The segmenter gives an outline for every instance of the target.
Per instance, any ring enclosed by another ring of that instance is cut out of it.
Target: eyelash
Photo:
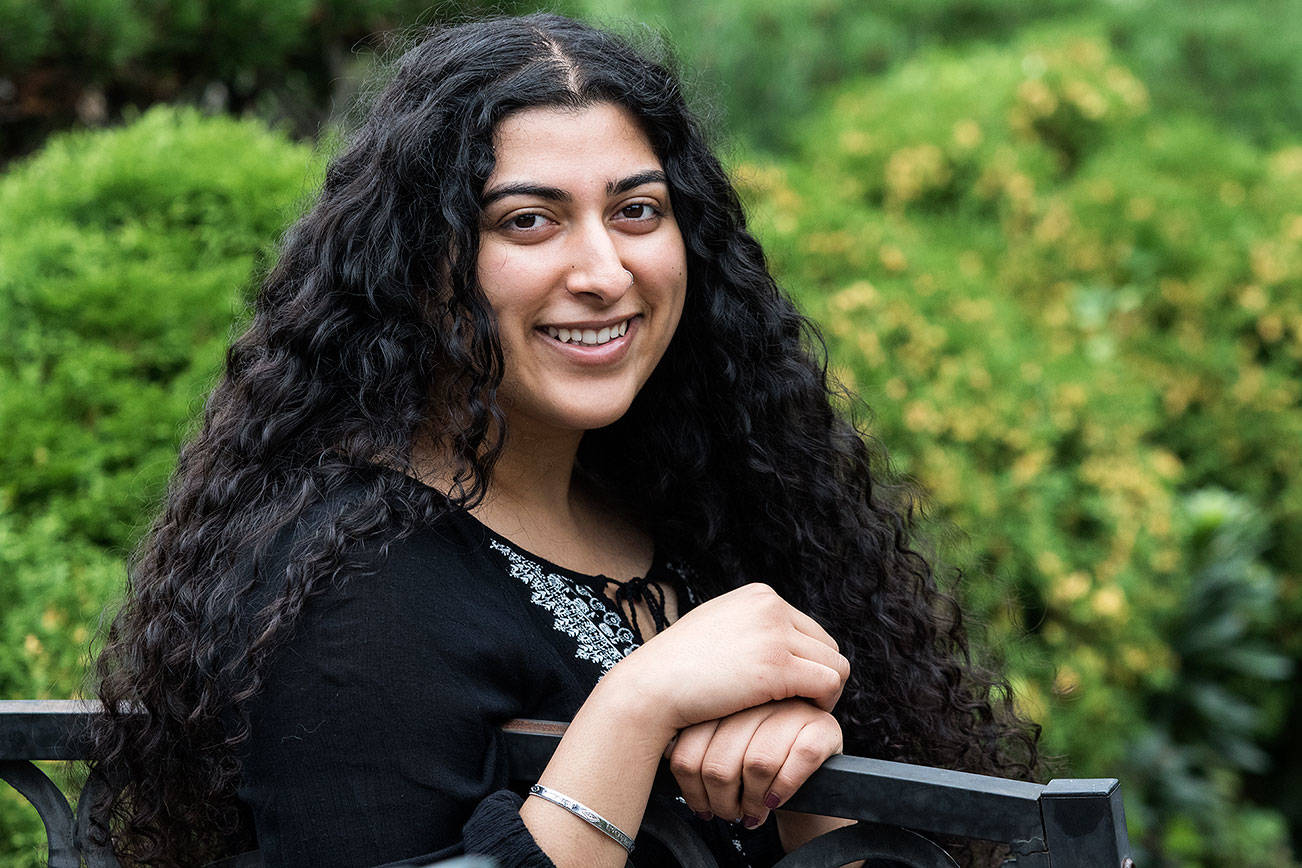
[[[547,219],[544,215],[530,212],[513,215],[502,224],[503,228],[521,231],[530,231],[539,227],[537,225],[526,227],[516,225],[516,222],[528,218],[537,218],[544,221]]]
[[[622,215],[630,209],[639,208],[647,209],[648,213],[641,217],[629,217],[625,218],[637,222],[646,222],[664,216],[664,210],[649,202],[634,202],[620,208],[616,213]],[[536,225],[527,227],[515,226],[516,221],[526,218],[537,218],[544,221],[549,219],[546,215],[535,212],[523,212],[509,217],[500,224],[502,229],[524,232],[536,231],[540,226]]]
[[[652,204],[647,202],[632,203],[621,208],[619,214],[634,208],[646,208],[650,213],[641,218],[628,218],[631,219],[637,219],[648,220],[663,216],[664,212]]]

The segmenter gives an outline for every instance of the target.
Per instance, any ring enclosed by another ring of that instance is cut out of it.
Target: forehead
[[[580,108],[534,107],[522,110],[507,117],[499,124],[494,136],[495,169],[489,183],[548,178],[554,181],[577,180],[579,175],[601,181],[643,170],[662,168],[653,148],[634,116],[620,105],[602,102]]]

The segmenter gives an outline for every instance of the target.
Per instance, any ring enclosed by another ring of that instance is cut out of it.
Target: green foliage
[[[1033,4],[1014,0],[891,0],[887,2],[851,3],[834,0],[789,0],[777,4],[763,0],[735,0],[726,4],[697,3],[690,0],[576,0],[577,7],[597,20],[624,19],[648,23],[666,31],[685,64],[700,79],[688,82],[703,104],[712,105],[721,94],[719,126],[760,148],[781,149],[798,126],[792,122],[808,114],[811,100],[829,87],[865,74],[883,71],[913,55],[920,47],[1006,37],[1024,24],[1090,8],[1091,0],[1042,0]]]
[[[54,15],[52,10],[44,4],[33,5],[27,0],[0,0],[0,58],[5,58],[4,63],[13,68],[20,68],[28,65],[38,58],[45,45],[49,43],[54,26]]]
[[[1227,121],[1265,141],[1282,141],[1302,126],[1302,65],[1295,61],[1302,38],[1302,0],[1125,0],[893,0],[863,4],[834,0],[736,0],[725,5],[676,0],[470,0],[430,5],[426,0],[375,0],[365,3],[319,0],[254,3],[242,0],[60,0],[44,4],[0,0],[0,77],[15,83],[18,94],[0,155],[28,150],[46,131],[161,100],[186,99],[292,121],[302,135],[316,134],[332,99],[346,98],[352,79],[384,32],[434,20],[543,8],[604,21],[646,22],[667,32],[694,76],[693,89],[707,105],[719,100],[720,126],[752,146],[781,150],[820,94],[852,78],[889,69],[929,47],[1001,41],[1035,22],[1086,19],[1099,22],[1127,62],[1153,87],[1157,104],[1193,109]]]
[[[234,0],[59,0],[34,8],[32,4],[5,0],[0,6],[0,75],[21,75],[35,63],[80,71],[89,76],[89,84],[147,74],[144,65],[154,63],[171,74],[206,75],[229,81],[284,68],[301,52],[318,50],[338,39],[358,39],[375,32],[413,23],[426,14],[430,4],[413,0],[381,0],[362,4],[325,0],[283,0],[274,4]],[[510,3],[459,3],[460,15],[498,7],[509,12]]]
[[[251,276],[317,179],[318,163],[311,151],[253,123],[201,117],[196,112],[156,109],[121,131],[56,138],[42,153],[0,180],[0,697],[70,697],[80,692],[101,611],[122,591],[124,557],[164,489],[181,438],[215,375]],[[43,838],[33,812],[4,787],[0,802],[0,862],[37,865]]]
[[[1005,649],[1022,703],[1045,726],[1048,749],[1068,756],[1074,774],[1121,776],[1127,783],[1133,830],[1157,865],[1290,864],[1283,821],[1268,809],[1242,808],[1245,774],[1263,769],[1262,747],[1287,700],[1288,660],[1276,652],[1302,619],[1296,601],[1302,457],[1302,300],[1302,149],[1260,150],[1201,121],[1153,117],[1148,90],[1089,29],[911,62],[882,78],[845,85],[802,125],[800,149],[788,162],[741,164],[754,214],[778,272],[825,328],[836,370],[873,407],[872,431],[932,494],[936,528],[959,527],[969,536],[947,554],[969,574],[968,603],[989,625],[992,646]]]
[[[347,95],[356,68],[365,68],[384,33],[450,16],[458,17],[532,6],[519,0],[460,0],[431,7],[427,0],[369,0],[363,4],[333,0],[48,0],[0,0],[0,161],[33,150],[46,134],[79,123],[102,124],[161,101],[185,101],[218,110],[252,111],[275,122],[290,122],[301,136],[314,136],[329,116],[333,97]]]
[[[1036,23],[1067,20],[1091,21],[1103,28],[1121,58],[1152,87],[1155,103],[1222,119],[1264,141],[1285,141],[1302,127],[1302,65],[1297,59],[1302,37],[1302,0],[1038,0],[897,0],[857,4],[838,0],[790,0],[780,3],[750,0],[713,4],[681,0],[574,0],[576,7],[597,19],[618,18],[652,23],[668,32],[688,68],[699,73],[696,90],[707,104],[721,95],[722,127],[752,145],[781,152],[801,139],[800,128],[811,107],[826,91],[867,74],[883,72],[929,48],[1002,41]]]
[[[310,153],[250,124],[160,109],[120,132],[103,136],[79,135],[56,140],[38,158],[8,174],[0,188],[0,302],[6,313],[0,325],[4,425],[0,426],[0,470],[5,510],[27,520],[47,511],[59,514],[76,536],[104,547],[125,546],[140,522],[141,497],[154,498],[171,463],[180,431],[213,374],[256,258],[287,220],[297,199],[309,192]]]
[[[1242,802],[1241,782],[1235,771],[1262,772],[1269,766],[1269,758],[1256,742],[1265,722],[1259,685],[1287,680],[1292,670],[1291,661],[1263,640],[1264,631],[1275,621],[1279,579],[1260,560],[1268,534],[1262,517],[1245,498],[1208,488],[1186,496],[1179,513],[1182,547],[1188,554],[1189,571],[1181,586],[1181,606],[1159,616],[1158,631],[1169,638],[1171,650],[1179,663],[1179,678],[1151,686],[1133,698],[1143,708],[1148,726],[1127,745],[1127,784],[1141,798],[1135,812],[1142,823],[1162,829],[1161,851],[1182,857],[1184,863],[1213,866],[1234,862],[1253,865],[1288,865],[1282,834],[1262,834],[1269,822],[1282,828],[1280,816],[1258,810],[1234,811],[1228,808]]]
[[[1234,0],[1230,2],[1191,2],[1187,0],[1141,0],[1125,2],[1107,2],[1105,19],[1112,39],[1135,69],[1150,84],[1159,103],[1221,118],[1248,134],[1268,142],[1294,140],[1302,126],[1302,64],[1297,61],[1302,40],[1302,0]]]

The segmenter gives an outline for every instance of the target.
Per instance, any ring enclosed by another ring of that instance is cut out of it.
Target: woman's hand
[[[749,829],[762,824],[772,810],[783,804],[828,757],[841,753],[843,742],[840,726],[832,715],[802,699],[789,699],[746,709],[719,720],[707,721],[684,729],[669,751],[669,764],[688,806],[701,817],[711,813],[729,820],[741,819]]]
[[[762,584],[750,584],[704,603],[691,611],[617,664],[602,681],[601,687],[635,697],[670,733],[703,722],[727,717],[745,709],[795,697],[804,698],[828,712],[837,701],[849,672],[849,662],[839,653],[834,639],[813,619],[784,601],[772,588]]]
[[[741,779],[759,795],[746,798],[746,805],[758,804],[756,817],[765,817],[764,796],[777,792],[780,801],[831,752],[840,750],[839,728],[834,740],[827,738],[828,711],[835,705],[849,672],[849,663],[838,651],[835,641],[813,619],[791,606],[767,585],[751,584],[704,603],[669,626],[608,671],[578,711],[538,782],[587,804],[619,828],[638,829],[658,763],[676,731],[710,720],[709,736],[720,730],[719,758],[725,745],[741,745],[733,786],[733,816],[741,816]],[[591,855],[594,842],[610,865],[623,863],[620,847],[562,809],[538,799],[528,799],[520,814],[537,843],[558,864],[597,864]],[[698,770],[697,809],[712,810],[702,775]],[[709,774],[722,802],[726,801],[711,764]],[[765,762],[777,762],[767,779],[761,780]],[[756,747],[751,764],[745,763],[752,741]],[[688,747],[703,736],[686,734]],[[797,696],[811,700],[771,704]],[[747,710],[735,720],[714,721]],[[771,760],[759,748],[771,744]],[[811,712],[827,719],[810,720]]]

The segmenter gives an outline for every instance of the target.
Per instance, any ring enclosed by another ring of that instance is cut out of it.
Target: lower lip
[[[626,355],[629,346],[640,326],[641,316],[635,316],[630,321],[625,334],[600,345],[590,345],[560,342],[541,330],[535,332],[540,339],[571,362],[581,365],[606,365],[618,362]]]

